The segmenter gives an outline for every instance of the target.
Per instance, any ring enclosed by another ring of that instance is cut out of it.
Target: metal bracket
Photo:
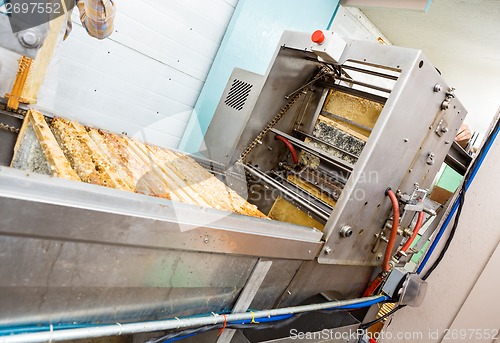
[[[233,309],[232,313],[242,312],[247,310],[253,300],[272,264],[272,261],[264,261],[259,259],[252,272],[247,282],[239,296]],[[236,331],[237,330],[231,329],[225,329],[222,333],[216,343],[230,343]]]
[[[49,32],[49,23],[44,23],[35,27],[31,28],[15,33],[12,32],[12,28],[10,22],[9,17],[5,15],[0,15],[0,46],[14,52],[31,58],[35,58],[38,51],[42,45]]]

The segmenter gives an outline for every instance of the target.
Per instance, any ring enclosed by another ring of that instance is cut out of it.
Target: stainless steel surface
[[[256,262],[255,258],[234,255],[228,260],[227,256],[210,253],[192,253],[180,251],[83,241],[10,235],[2,234],[0,238],[1,253],[3,265],[1,269],[0,295],[2,326],[18,326],[57,323],[109,323],[138,321],[223,311],[231,307],[243,287]],[[99,231],[104,235],[110,229],[101,227]]]
[[[373,247],[392,212],[385,191],[388,186],[404,195],[413,194],[416,184],[428,190],[446,155],[466,112],[446,83],[420,51],[348,40],[338,65],[327,65],[311,50],[310,34],[285,32],[268,70],[263,77],[238,70],[233,74],[206,137],[208,152],[198,161],[241,194],[254,191],[244,184],[245,170],[266,183],[264,192],[278,191],[292,199],[305,212],[313,210],[326,224],[324,232],[286,223],[243,216],[96,186],[32,174],[8,168],[0,168],[0,253],[4,267],[0,269],[0,318],[8,324],[41,323],[71,320],[117,322],[123,325],[55,333],[59,339],[90,337],[130,332],[164,330],[182,325],[178,320],[131,324],[122,323],[232,309],[244,286],[253,284],[249,278],[260,258],[268,259],[273,262],[251,300],[252,308],[293,306],[316,294],[327,292],[338,300],[360,296],[379,265],[385,249],[385,242]],[[300,133],[311,134],[330,88],[385,105],[359,157],[352,162],[338,161],[327,152],[309,147],[301,139]],[[335,208],[307,191],[295,191],[284,172],[294,173],[315,186],[307,173],[329,174],[336,181]],[[320,158],[319,166],[306,170],[289,162],[289,150],[274,138],[277,132],[297,147]],[[222,323],[221,316],[181,321],[186,326]],[[402,219],[401,232],[406,232],[413,217],[407,210]],[[423,236],[430,235],[443,217],[441,212]],[[50,339],[49,333],[25,338]],[[276,195],[261,200],[272,206]],[[232,167],[242,157],[247,164]],[[432,153],[432,164],[427,163]]]
[[[269,220],[233,214],[228,212],[194,206],[117,190],[35,174],[30,174],[10,168],[0,168],[0,210],[3,216],[13,218],[0,222],[0,232],[4,234],[28,235],[116,244],[197,251],[217,252],[266,257],[274,257],[304,259],[313,259],[320,247],[321,232],[317,230]],[[21,208],[25,209],[27,215],[15,219],[6,214],[15,213]],[[101,227],[111,227],[116,229],[102,233]],[[57,213],[57,216],[46,216],[45,213]],[[281,249],[275,249],[278,242]]]
[[[0,243],[3,265],[1,269],[0,316],[5,325],[74,321],[105,322],[145,320],[229,309],[244,285],[258,257],[289,256],[276,262],[282,270],[271,270],[273,283],[267,283],[259,301],[264,304],[274,304],[304,258],[313,259],[320,249],[321,232],[307,228],[226,213],[86,184],[26,172],[9,168],[0,168]]]
[[[269,308],[273,308],[277,306],[278,298],[283,294],[301,266],[303,262],[298,260],[273,260],[273,264],[250,306],[250,308],[256,309]]]
[[[32,342],[61,341],[73,339],[79,339],[138,333],[177,329],[191,327],[198,327],[209,325],[221,324],[225,321],[237,321],[292,314],[309,312],[356,304],[378,299],[382,296],[375,296],[356,299],[336,301],[330,301],[316,304],[296,306],[276,309],[239,313],[233,313],[223,316],[211,314],[197,317],[179,318],[164,320],[143,322],[127,323],[118,323],[105,326],[96,326],[84,328],[70,329],[66,329],[55,331],[45,331],[37,333],[33,333],[5,336],[0,336],[0,343],[17,343]]]
[[[0,17],[0,47],[4,48],[17,53],[31,58],[35,58],[38,51],[46,37],[49,31],[49,27],[48,23],[44,23],[38,26],[24,30],[19,32],[13,33],[10,21],[9,16],[1,14]]]
[[[301,302],[314,295],[325,292],[329,292],[336,295],[335,299],[347,299],[361,296],[373,273],[373,268],[366,266],[357,266],[335,265],[319,264],[315,261],[307,261],[302,263],[294,278],[278,301],[276,306],[290,306]]]
[[[275,166],[286,149],[271,137],[262,133],[272,127],[284,132],[290,132],[300,121],[305,124],[310,122],[310,118],[314,117],[317,107],[311,104],[316,104],[322,99],[323,90],[313,86],[307,87],[301,92],[296,93],[290,100],[285,97],[316,77],[318,72],[322,70],[322,64],[318,62],[314,53],[310,49],[310,34],[285,31],[280,41],[269,68],[264,76],[265,82],[247,126],[239,139],[238,146],[231,163],[236,162],[243,153],[245,162],[253,165],[258,164],[262,170],[270,170]],[[273,151],[272,155],[268,153],[269,149]],[[247,148],[252,146],[251,153]]]
[[[385,78],[396,81],[398,77],[394,75],[379,72],[371,70],[367,68],[362,68],[353,66],[351,65],[346,64],[342,65],[342,69],[344,69],[356,71],[380,77]]]
[[[304,197],[271,178],[267,175],[263,173],[259,170],[248,165],[245,165],[245,169],[251,174],[280,192],[282,196],[298,204],[305,210],[311,212],[312,215],[317,216],[321,220],[327,220],[330,212],[328,209],[322,208],[311,199]]]
[[[261,75],[236,68],[231,75],[228,83],[216,110],[218,114],[211,122],[205,135],[201,151],[207,158],[221,163],[225,166],[228,166],[235,153],[239,138],[247,125],[251,114],[258,96],[262,88],[264,79]],[[241,106],[232,106],[235,102],[232,98],[236,98]],[[236,82],[247,84],[246,88]]]
[[[357,81],[352,79],[341,77],[337,77],[338,80],[343,81],[350,84],[357,85],[375,90],[386,93],[391,93],[391,90],[386,88],[377,86],[372,84],[369,84],[365,82]]]
[[[234,313],[243,312],[247,310],[253,300],[273,263],[272,261],[264,261],[259,259],[254,268],[247,282],[241,292],[231,312]],[[222,332],[219,337],[216,343],[230,343],[236,331],[237,330],[231,329],[227,329]]]
[[[331,248],[332,254],[320,254],[318,259],[320,263],[336,263],[354,265],[378,265],[377,256],[386,247],[382,244],[376,252],[368,249],[373,243],[374,234],[384,226],[385,221],[389,215],[390,203],[384,193],[388,186],[410,194],[414,184],[418,183],[422,188],[429,188],[450,147],[445,141],[452,141],[467,112],[456,98],[452,99],[448,110],[443,111],[439,108],[446,94],[433,92],[435,83],[446,84],[431,64],[420,51],[395,47],[382,46],[363,42],[351,42],[344,55],[343,60],[364,60],[375,65],[382,65],[395,70],[402,71],[384,107],[365,147],[339,199],[325,228],[326,247]],[[345,240],[336,233],[346,224],[363,233],[354,239]],[[441,137],[434,134],[435,128],[443,118],[449,123],[450,130]],[[434,164],[430,165],[426,163],[430,153],[434,154]]]
[[[331,113],[327,111],[323,111],[320,113],[328,117],[339,120],[345,122],[349,124],[357,127],[368,132],[371,132],[372,130],[371,128],[360,124],[356,122],[345,118],[335,114]]]

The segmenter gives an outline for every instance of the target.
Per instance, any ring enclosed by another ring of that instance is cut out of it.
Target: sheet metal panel
[[[265,257],[273,261],[273,265],[257,294],[260,306],[272,307],[295,274],[303,259],[312,260],[320,250],[321,231],[228,213],[117,190],[35,174],[9,168],[0,168],[0,254],[4,267],[0,269],[0,316],[3,324],[52,323],[77,321],[94,322],[122,322],[130,320],[147,320],[230,309],[247,280],[258,258]]]
[[[385,195],[387,186],[411,195],[416,182],[423,188],[429,188],[444,159],[467,112],[457,98],[453,99],[448,110],[441,110],[441,104],[449,87],[421,51],[357,41],[352,41],[344,54],[343,60],[356,60],[401,70],[401,74],[385,105],[365,147],[325,227],[326,245],[318,260],[322,263],[332,263],[356,265],[380,265],[379,255],[385,251],[385,244],[381,245],[377,251],[372,251],[375,234],[380,232],[390,214],[390,203]],[[350,238],[344,238],[339,235],[340,228],[347,225],[353,227],[354,233]],[[442,120],[446,121],[447,133],[435,134]],[[439,92],[433,90],[437,83],[443,87]],[[430,153],[434,156],[433,163],[427,163]]]

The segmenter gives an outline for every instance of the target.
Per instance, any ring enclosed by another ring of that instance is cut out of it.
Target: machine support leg
[[[234,307],[231,313],[243,312],[247,310],[254,298],[263,281],[269,270],[272,264],[272,261],[264,261],[261,259],[259,259],[254,268],[247,282],[238,298]],[[221,334],[216,343],[230,343],[236,331],[237,330],[231,329],[225,329]]]

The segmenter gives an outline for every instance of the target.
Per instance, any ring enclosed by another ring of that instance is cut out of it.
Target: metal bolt
[[[19,38],[19,42],[24,46],[28,48],[32,48],[38,46],[40,42],[40,37],[34,31],[30,30],[22,34]]]
[[[445,141],[445,144],[448,145],[450,144],[450,141]]]
[[[346,238],[352,236],[353,232],[352,228],[349,226],[345,226],[340,229],[340,236]]]
[[[443,87],[439,84],[435,84],[434,88],[434,92],[441,92],[442,88]]]
[[[376,258],[377,260],[381,260],[383,256],[382,252],[381,254],[380,252],[379,254],[377,254]]]
[[[434,160],[434,155],[435,157],[434,153],[429,153],[428,156],[426,163],[429,165],[433,165],[435,161]]]
[[[207,236],[204,240],[205,243],[208,243],[209,241],[208,237]]]
[[[440,131],[443,133],[446,133],[450,130],[446,127],[441,127]]]
[[[332,250],[330,247],[326,247],[324,251],[326,255],[327,253],[327,255],[331,254]]]
[[[409,142],[409,140],[410,139],[406,138],[405,137],[404,142],[408,143],[406,142]]]

